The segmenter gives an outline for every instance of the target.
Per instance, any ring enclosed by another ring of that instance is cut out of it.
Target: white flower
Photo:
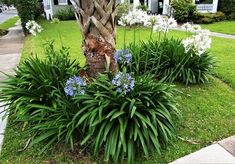
[[[195,35],[194,35],[190,38],[184,39],[182,42],[183,46],[184,44],[185,51],[186,53],[190,51],[191,49],[194,53],[195,52],[196,55],[200,56],[208,50],[211,46],[212,41],[210,37],[210,31],[208,30],[201,30]]]
[[[147,15],[145,19],[144,20],[144,26],[151,27],[152,27],[157,24],[158,24],[158,22],[163,18],[159,15],[155,16],[157,15]]]
[[[161,31],[165,33],[169,32],[169,30],[171,30],[177,27],[177,23],[175,19],[171,17],[172,18],[163,18],[159,25],[158,24],[159,30],[160,31]]]
[[[128,21],[126,15],[123,15],[120,19],[119,21],[118,19],[118,24],[122,26],[127,26],[128,25]]]
[[[192,32],[196,32],[194,33],[201,31],[202,29],[200,25],[196,25],[192,26]]]
[[[191,24],[187,22],[188,23],[183,24],[182,27],[184,29],[187,31],[191,31],[192,29],[192,25]]]
[[[118,22],[119,25],[124,26],[130,25],[141,24],[143,23],[147,16],[147,12],[145,12],[141,10],[134,9],[134,10],[128,12],[128,14],[122,16]]]
[[[35,36],[38,35],[36,34],[42,32],[42,30],[43,30],[41,26],[36,23],[36,22],[32,20],[27,22],[25,28],[26,26],[26,28],[29,32],[30,33]]]

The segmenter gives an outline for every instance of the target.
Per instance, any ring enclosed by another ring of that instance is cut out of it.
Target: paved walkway
[[[4,12],[0,13],[0,23],[2,23],[11,18],[17,15],[17,11],[15,10],[5,10],[7,11],[2,11]]]
[[[233,136],[218,142],[217,144],[214,144],[204,148],[194,153],[190,154],[175,161],[170,164],[235,164],[235,136]]]
[[[0,24],[13,17],[17,15],[17,11],[15,10],[5,10],[7,11],[2,11],[4,12],[0,13]]]
[[[234,39],[235,41],[235,35],[226,34],[214,32],[211,32],[211,36],[216,37],[230,39]],[[180,26],[179,25],[176,29],[176,30],[181,31],[187,31],[184,29]]]
[[[14,73],[13,69],[18,65],[20,58],[21,51],[23,47],[24,37],[21,26],[20,25],[16,25],[15,27],[9,29],[9,33],[7,35],[0,38],[0,70],[1,71],[8,74],[12,74]],[[2,111],[4,111],[6,107],[0,107],[0,152],[2,147],[3,142],[5,129],[7,121],[7,119],[6,117],[3,121],[4,112]],[[5,77],[0,71],[0,76],[0,80],[3,80]],[[2,105],[1,103],[0,106]]]

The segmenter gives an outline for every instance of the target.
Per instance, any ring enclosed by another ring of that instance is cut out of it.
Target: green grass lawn
[[[153,157],[144,161],[140,160],[139,163],[167,163],[201,148],[214,142],[235,134],[235,130],[234,126],[235,122],[235,95],[233,89],[235,87],[235,75],[233,63],[235,62],[235,40],[222,39],[218,38],[213,38],[213,42],[211,51],[218,61],[217,67],[215,71],[217,76],[230,84],[232,88],[218,78],[211,78],[209,83],[202,85],[196,85],[187,87],[177,84],[177,88],[184,93],[179,95],[179,103],[182,117],[176,120],[177,124],[178,135],[186,140],[192,140],[198,143],[196,145],[180,139],[175,140],[167,149],[163,150],[162,155],[153,155]],[[56,146],[48,150],[42,155],[37,155],[37,154],[43,145],[38,145],[20,152],[19,150],[24,147],[29,136],[25,136],[22,132],[23,125],[16,125],[18,126],[8,127],[6,132],[5,141],[0,159],[0,163],[7,163],[7,161],[11,163],[49,163],[55,161],[59,163],[84,163],[91,160],[89,155],[84,155],[77,152],[71,152],[63,145]],[[58,49],[62,45],[71,47],[71,57],[79,60],[81,64],[86,63],[81,51],[81,43],[82,41],[79,29],[75,21],[61,22],[58,24],[51,24],[48,22],[43,21],[41,23],[44,29],[42,33],[35,37],[27,37],[26,40],[22,56],[22,60],[28,57],[33,52],[37,52],[38,56],[42,58],[44,57],[43,52],[44,48],[43,44],[46,40],[51,39],[55,40],[55,45]],[[137,32],[137,40],[145,40],[149,39],[149,29],[139,29]],[[117,33],[117,48],[121,48],[123,45],[123,28],[118,28]],[[167,36],[171,37],[173,36],[180,38],[185,37],[185,33],[173,31]],[[127,42],[133,42],[133,31],[129,29],[127,38]],[[158,38],[158,34],[154,34],[154,38]]]
[[[206,28],[214,32],[224,33],[227,34],[231,34],[235,35],[235,21],[224,21],[222,22],[218,22],[211,24],[206,25],[202,25],[203,28]]]
[[[4,30],[8,30],[9,28],[15,25],[15,24],[19,19],[19,17],[18,16],[14,16],[16,17],[11,18],[0,24],[0,29]]]

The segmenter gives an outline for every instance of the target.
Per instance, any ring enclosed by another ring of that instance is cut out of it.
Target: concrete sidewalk
[[[14,74],[14,70],[13,70],[18,64],[20,60],[20,56],[22,48],[23,48],[24,38],[23,32],[21,27],[19,24],[14,27],[9,29],[9,33],[6,35],[0,38],[0,81],[1,80],[5,79],[5,75],[1,73],[2,72],[9,74]],[[5,107],[0,107],[0,153],[1,151],[1,150],[3,142],[5,130],[7,122],[7,118],[6,118],[3,120],[4,113],[5,115],[4,110],[7,108]],[[0,106],[2,105],[1,103]]]
[[[235,164],[235,136],[233,136],[218,142],[217,144],[214,144],[204,148],[194,153],[190,154],[175,161],[170,164]]]
[[[216,37],[228,39],[235,39],[235,35],[226,34],[214,32],[210,32],[210,35],[214,37]],[[187,31],[184,29],[180,26],[179,26],[174,30],[183,31]]]

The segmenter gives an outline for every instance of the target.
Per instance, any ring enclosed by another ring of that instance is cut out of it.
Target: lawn
[[[216,74],[219,78],[211,78],[209,83],[204,85],[184,86],[177,84],[177,88],[184,93],[179,95],[179,103],[182,117],[176,120],[177,122],[178,135],[188,141],[184,141],[180,139],[175,140],[167,149],[163,150],[162,155],[154,155],[149,159],[145,161],[139,160],[139,163],[167,163],[201,148],[214,142],[235,134],[234,123],[235,125],[235,97],[234,90],[228,85],[219,79],[220,78],[227,82],[234,88],[235,86],[235,74],[233,70],[235,69],[232,64],[235,62],[235,40],[222,39],[218,38],[213,38],[213,42],[211,51],[216,57],[218,62],[216,70]],[[5,142],[4,144],[0,162],[5,163],[48,163],[57,161],[59,163],[85,163],[93,160],[89,155],[78,154],[79,150],[75,152],[71,152],[63,145],[56,146],[47,151],[42,155],[37,155],[37,153],[42,147],[42,145],[35,146],[24,151],[18,151],[25,146],[29,136],[22,134],[23,125],[12,126],[7,128]],[[81,41],[82,41],[79,29],[75,21],[60,22],[59,24],[53,24],[43,21],[41,23],[45,31],[35,37],[27,37],[22,56],[22,60],[28,57],[32,52],[37,52],[38,56],[42,58],[44,57],[43,52],[45,40],[52,39],[55,41],[55,45],[58,49],[62,45],[71,47],[71,57],[79,60],[82,65],[86,62],[81,51]],[[149,39],[149,29],[139,29],[137,32],[137,40],[145,40]],[[117,33],[117,47],[121,48],[123,44],[123,28],[118,28]],[[185,37],[185,33],[173,31],[169,35],[169,37]],[[133,32],[129,29],[127,38],[127,42],[133,41]],[[197,142],[199,144],[192,144],[189,140]],[[154,38],[158,38],[158,34],[154,34]]]
[[[231,34],[235,35],[235,21],[224,21],[222,22],[218,22],[211,24],[206,25],[202,25],[203,28],[206,28],[214,32],[224,33],[227,34]]]
[[[7,30],[11,27],[15,25],[15,23],[20,19],[18,18],[20,17],[16,16],[12,18],[7,20],[7,21],[4,22],[0,24],[0,29],[5,30]]]

